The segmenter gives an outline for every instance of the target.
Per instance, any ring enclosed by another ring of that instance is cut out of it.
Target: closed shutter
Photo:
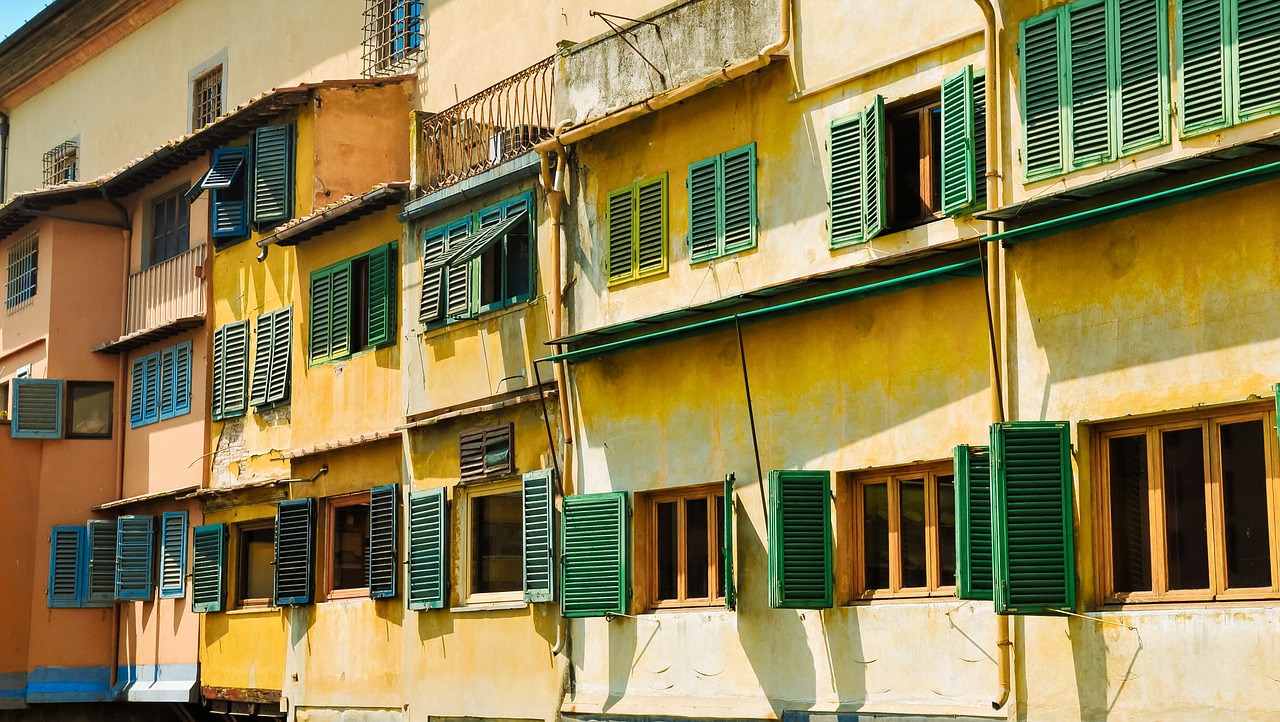
[[[212,237],[216,239],[235,238],[248,234],[246,192],[246,175],[243,169],[247,155],[247,148],[223,148],[214,151],[211,173],[205,179],[197,189],[203,186],[212,188]],[[220,178],[212,178],[215,169],[226,169]]]
[[[636,249],[635,264],[637,277],[642,277],[667,271],[668,264],[667,249],[668,231],[667,208],[667,174],[636,183],[635,228],[634,232]]]
[[[562,531],[563,566],[562,613],[563,617],[594,617],[626,613],[629,599],[629,530],[627,496],[625,492],[565,496]]]
[[[1059,29],[1061,12],[1053,11],[1025,21],[1021,27],[1021,82],[1024,134],[1025,165],[1027,181],[1062,173],[1064,164],[1064,131],[1061,112],[1063,95],[1062,60],[1059,55]]]
[[[756,217],[757,213],[756,192],[756,145],[752,143],[722,154],[722,177],[723,253],[730,254],[756,247]]]
[[[626,280],[634,277],[635,222],[634,205],[635,184],[610,192],[607,201],[607,216],[606,225],[608,233],[608,249],[607,270],[610,281]]]
[[[688,182],[689,198],[689,230],[688,243],[690,250],[690,260],[695,263],[715,257],[718,253],[721,222],[718,211],[719,181],[719,155],[690,165]]]
[[[1236,0],[1236,56],[1234,65],[1238,120],[1243,121],[1280,112],[1280,4],[1273,0]]]
[[[171,411],[172,416],[180,416],[190,412],[192,390],[191,381],[192,344],[188,341],[172,348],[173,356],[173,377]]]
[[[990,456],[989,447],[961,445],[955,448],[957,567],[957,597],[966,600],[991,600],[993,592]]]
[[[160,354],[156,353],[143,358],[146,370],[144,385],[143,424],[155,423],[159,419],[161,386],[161,371]]]
[[[218,612],[223,610],[225,595],[226,564],[225,566],[226,525],[222,524],[197,526],[193,531],[192,598],[192,611],[197,613]]]
[[[12,382],[12,404],[13,416],[10,428],[11,438],[46,439],[58,438],[62,437],[63,411],[63,392],[61,380],[49,379],[16,378]]]
[[[391,598],[396,596],[398,573],[398,524],[399,488],[396,484],[373,487],[370,492],[368,568],[370,594],[371,598]]]
[[[393,342],[396,336],[395,311],[398,300],[396,293],[397,281],[396,244],[392,243],[374,250],[368,256],[367,313],[367,343],[371,346],[378,346]]]
[[[496,474],[509,474],[515,471],[513,458],[511,453],[513,433],[513,424],[507,424],[497,427],[466,432],[460,435],[459,455],[460,461],[460,480],[465,481],[472,481]]]
[[[275,583],[274,594],[275,604],[279,606],[309,604],[311,600],[313,577],[315,510],[315,500],[310,498],[280,502],[278,506],[275,529]]]
[[[852,116],[831,123],[829,149],[830,160],[829,201],[830,227],[830,244],[833,248],[864,241],[862,208],[864,202],[862,129],[864,115],[860,112]]]
[[[86,525],[87,532],[88,562],[86,601],[85,606],[103,607],[112,605],[115,600],[115,579],[117,524],[115,520],[89,520]]]
[[[975,145],[977,137],[973,67],[966,66],[959,71],[943,79],[941,93],[941,197],[944,213],[953,216],[961,215],[977,202],[978,180],[975,168],[977,159]]]
[[[256,128],[253,134],[253,222],[262,225],[282,223],[292,217],[291,201],[293,180],[291,151],[293,130],[289,124]]]
[[[75,526],[54,526],[51,531],[50,542],[50,567],[47,594],[47,606],[51,608],[72,607],[82,606],[84,599],[85,574],[83,569],[85,555],[86,533],[85,527]]]
[[[1116,98],[1119,108],[1119,135],[1120,153],[1128,154],[1144,148],[1161,145],[1169,142],[1168,121],[1168,97],[1167,0],[1116,0],[1117,72],[1118,88]]]
[[[332,302],[332,278],[328,272],[317,272],[311,276],[309,299],[310,309],[308,321],[309,337],[309,356],[312,362],[323,360],[329,355],[330,343],[329,331],[331,324]]]
[[[175,373],[176,369],[174,353],[174,348],[170,347],[162,350],[159,354],[159,385],[158,410],[160,419],[168,419],[174,415],[173,408]]]
[[[117,521],[117,552],[115,586],[115,596],[117,600],[148,600],[152,598],[153,576],[154,517],[144,515],[120,517]]]
[[[887,164],[885,115],[883,96],[877,95],[870,106],[865,110],[862,126],[863,148],[862,152],[863,170],[863,224],[864,240],[869,240],[880,234],[887,224]]]
[[[1079,168],[1108,160],[1113,156],[1111,124],[1111,89],[1114,84],[1111,79],[1110,46],[1108,40],[1107,4],[1105,0],[1078,0],[1068,6],[1067,39],[1070,80],[1066,85],[1069,94],[1071,153],[1072,168]]]
[[[522,481],[523,515],[523,580],[524,598],[526,602],[547,602],[554,600],[554,568],[553,537],[554,501],[553,472],[550,468],[524,474]]]
[[[130,402],[130,423],[132,429],[144,424],[144,411],[146,400],[146,394],[147,372],[146,357],[141,357],[134,359],[131,365]]]
[[[818,609],[831,607],[833,603],[833,579],[830,500],[831,496],[830,471],[771,471],[769,477],[768,517],[770,521],[768,545],[768,561],[770,606],[776,608]]]
[[[163,513],[161,519],[161,527],[159,577],[159,597],[164,598],[182,598],[185,594],[185,588],[188,514],[184,511]]]
[[[1179,109],[1182,136],[1187,136],[1227,126],[1231,121],[1227,77],[1229,38],[1230,0],[1179,0],[1177,21],[1180,100]]]
[[[448,508],[447,489],[440,487],[409,494],[408,604],[409,610],[439,609],[447,606],[449,581],[448,564]]]
[[[735,478],[733,474],[728,474],[724,481],[724,494],[722,498],[723,510],[723,545],[721,551],[722,558],[721,569],[726,609],[732,610],[736,608],[736,590],[734,574],[735,526],[735,501],[733,491]]]
[[[995,611],[999,614],[1042,614],[1050,610],[1073,610],[1075,599],[1073,536],[1073,504],[1069,428],[1067,422],[1005,422],[991,427],[991,454],[993,462],[993,538]]]
[[[248,321],[241,321],[224,325],[215,331],[214,340],[213,396],[212,403],[214,420],[222,420],[244,415],[247,407],[248,345]]]
[[[444,296],[444,288],[445,266],[438,263],[444,255],[447,236],[447,228],[440,228],[425,233],[423,238],[422,279],[419,313],[419,319],[423,324],[441,320],[444,314],[445,301]]]

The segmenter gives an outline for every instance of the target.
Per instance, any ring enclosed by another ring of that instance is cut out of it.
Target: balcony
[[[441,189],[477,175],[530,152],[535,144],[551,136],[554,69],[554,55],[441,112],[428,116],[417,124],[416,154],[417,185],[426,193]]]
[[[127,284],[127,304],[124,333],[123,337],[97,345],[95,351],[106,353],[120,353],[175,334],[203,323],[206,312],[206,297],[204,281],[207,246],[202,244],[160,263],[130,275]]]

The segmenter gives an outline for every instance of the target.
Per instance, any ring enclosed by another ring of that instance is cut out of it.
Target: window
[[[76,181],[78,180],[78,139],[71,139],[56,146],[45,153],[43,157],[44,165],[44,183],[46,187],[50,187]]]
[[[66,438],[110,438],[112,433],[112,404],[114,385],[110,382],[67,381],[66,385]]]
[[[725,592],[722,558],[725,531],[724,488],[718,484],[691,488],[648,494],[643,498],[644,512],[643,532],[646,536],[646,544],[636,550],[647,552],[648,559],[644,560],[646,607],[676,607],[724,605]]]
[[[931,93],[924,97],[887,111],[888,189],[888,220],[890,228],[901,229],[923,224],[935,219],[941,211],[941,100],[939,95]]]
[[[310,276],[309,355],[311,363],[315,364],[346,358],[363,350],[394,343],[396,334],[395,313],[397,280],[396,243],[392,243],[314,272]]]
[[[191,130],[198,130],[211,123],[223,114],[223,65],[218,65],[196,77],[192,83],[192,119]]]
[[[754,142],[689,165],[689,232],[690,262],[696,263],[754,248],[757,242],[756,169],[756,150]]]
[[[213,342],[213,368],[211,394],[212,420],[223,420],[244,415],[247,409],[246,388],[248,373],[248,321],[240,321],[227,324],[215,330]]]
[[[423,280],[419,319],[429,326],[438,326],[451,321],[471,318],[485,311],[505,307],[531,298],[534,286],[535,255],[533,251],[533,196],[527,193],[427,232],[424,236]]]
[[[364,16],[364,75],[368,77],[391,75],[406,67],[420,52],[422,41],[421,19],[423,3],[419,0],[367,0]]]
[[[1273,80],[1280,67],[1280,38],[1274,29],[1280,20],[1280,5],[1254,0],[1179,0],[1177,20],[1180,100],[1179,107],[1183,136],[1191,136],[1280,112],[1280,89]]]
[[[256,322],[256,341],[250,403],[256,406],[264,406],[289,400],[291,364],[292,306],[259,315]]]
[[[467,489],[466,500],[467,516],[465,522],[466,564],[466,602],[472,602],[521,597],[523,566],[523,543],[522,496],[519,481],[512,481]]]
[[[150,250],[146,266],[154,266],[177,256],[189,248],[189,205],[184,198],[185,189],[166,194],[152,201],[150,209],[151,217]]]
[[[471,481],[514,473],[515,469],[512,454],[513,424],[467,432],[460,435],[460,477],[462,481]]]
[[[370,499],[367,491],[328,500],[328,527],[326,561],[327,599],[335,599],[365,597],[369,596],[369,585]]]
[[[274,530],[270,520],[242,524],[236,527],[237,558],[235,584],[236,606],[266,606],[272,603],[274,579]]]
[[[854,550],[854,595],[864,597],[953,595],[956,578],[956,534],[955,495],[951,462],[946,462],[855,474],[850,477]]]
[[[250,222],[260,228],[273,227],[290,219],[293,215],[294,181],[294,128],[289,124],[258,127],[252,133],[249,147],[231,147],[214,150],[209,171],[184,195],[192,203],[206,189],[213,193],[210,211],[211,234],[217,243],[230,244],[249,236]]]
[[[37,281],[38,236],[33,234],[10,245],[8,252],[7,275],[6,310],[11,311],[25,306],[36,295]]]
[[[1183,415],[1143,422],[1099,426],[1097,510],[1102,531],[1099,566],[1107,602],[1199,600],[1273,597],[1280,593],[1275,566],[1280,556],[1280,525],[1268,511],[1277,509],[1275,415],[1270,408],[1257,406]]]
[[[130,427],[134,428],[190,413],[191,387],[191,362],[192,344],[188,341],[136,359],[131,364]]]
[[[247,184],[249,149],[241,147],[215,149],[210,169],[186,194],[186,200],[191,203],[206,189],[210,190],[212,196],[210,214],[211,235],[217,244],[228,243],[245,237],[249,234],[248,219],[248,188]]]
[[[608,235],[607,271],[610,283],[619,283],[662,273],[667,270],[667,175],[637,182],[610,192],[608,198],[606,225]]]

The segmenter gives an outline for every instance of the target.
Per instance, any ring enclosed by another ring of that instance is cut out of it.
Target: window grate
[[[198,130],[215,121],[223,113],[223,95],[222,91],[223,69],[222,65],[218,65],[194,80],[192,88],[192,130]]]
[[[64,142],[46,152],[43,157],[44,165],[44,185],[50,187],[78,180],[78,141],[73,139]]]
[[[10,246],[7,265],[8,271],[7,277],[6,310],[10,311],[25,306],[36,294],[38,237],[35,233]]]
[[[364,16],[364,76],[372,77],[393,75],[410,64],[421,51],[422,43],[421,20],[423,3],[419,0],[367,0]]]

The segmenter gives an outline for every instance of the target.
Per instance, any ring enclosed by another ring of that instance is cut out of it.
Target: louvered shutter
[[[1064,165],[1064,131],[1062,115],[1063,95],[1062,60],[1059,54],[1059,29],[1061,12],[1053,11],[1025,21],[1021,27],[1021,83],[1024,135],[1024,161],[1027,179],[1032,180],[1061,173]]]
[[[86,525],[87,532],[88,562],[86,597],[85,606],[103,607],[112,605],[115,600],[115,578],[117,522],[113,520],[89,520]]]
[[[634,277],[636,268],[634,256],[635,244],[635,184],[610,192],[607,201],[607,218],[608,244],[607,270],[610,281],[626,280]]]
[[[513,435],[513,424],[508,424],[497,427],[461,433],[459,438],[460,478],[464,481],[472,481],[494,474],[511,473],[515,471],[511,452]]]
[[[197,526],[193,532],[192,595],[192,611],[198,613],[217,612],[222,611],[225,597],[226,566],[224,561],[226,541],[226,525],[222,524]]]
[[[1145,148],[1169,142],[1168,121],[1168,94],[1167,1],[1163,0],[1116,0],[1116,25],[1117,49],[1116,68],[1118,87],[1115,100],[1118,104],[1120,153],[1127,154]]]
[[[554,600],[554,545],[553,538],[554,501],[553,472],[550,468],[524,474],[522,480],[523,516],[523,578],[524,600],[528,602],[548,602]]]
[[[720,188],[718,168],[720,157],[717,156],[690,164],[688,181],[689,199],[689,229],[688,242],[690,250],[690,261],[695,263],[715,257],[718,253],[721,223],[719,211],[719,200]]]
[[[290,396],[292,343],[292,306],[274,311],[271,329],[272,337],[266,403],[275,403],[287,400]]]
[[[117,521],[115,596],[117,600],[148,600],[152,598],[153,577],[154,517],[145,515],[121,516]]]
[[[274,312],[268,312],[258,316],[256,320],[254,355],[250,399],[250,403],[255,406],[264,405],[267,401],[270,373],[273,339]]]
[[[146,401],[146,382],[147,372],[146,357],[138,357],[131,363],[130,426],[135,428],[144,424],[144,409]]]
[[[831,540],[830,471],[770,471],[768,494],[768,516],[769,520],[768,559],[770,606],[776,608],[818,609],[831,607],[833,603],[833,574]]]
[[[860,112],[849,117],[832,122],[830,129],[830,173],[829,186],[830,244],[833,248],[864,241],[862,207],[864,200],[862,131],[864,115]]]
[[[1004,422],[991,426],[993,519],[994,595],[995,611],[999,614],[1042,614],[1052,609],[1073,610],[1075,599],[1072,475],[1071,470],[1069,428],[1067,422]]]
[[[222,390],[225,384],[225,368],[226,364],[225,341],[225,334],[222,328],[215,330],[213,337],[212,360],[212,380],[210,392],[210,402],[212,417],[214,421],[222,419],[223,394]]]
[[[445,305],[444,288],[445,266],[438,264],[444,254],[448,228],[439,228],[425,233],[423,237],[422,280],[419,312],[419,320],[423,323],[429,323],[443,319]]]
[[[188,341],[173,347],[173,374],[171,416],[180,416],[190,412],[191,396],[191,371],[192,343]]]
[[[1114,155],[1112,125],[1111,89],[1115,84],[1111,77],[1113,63],[1109,61],[1111,52],[1108,36],[1108,13],[1106,0],[1078,0],[1067,6],[1067,40],[1070,80],[1066,85],[1069,94],[1071,153],[1073,169],[1110,160]]]
[[[665,272],[668,264],[667,251],[668,228],[667,213],[667,174],[637,183],[635,194],[636,201],[635,212],[635,238],[636,254],[635,258],[636,276],[640,277]]]
[[[993,592],[990,456],[989,447],[961,445],[956,447],[954,456],[956,489],[957,585],[957,597],[966,600],[991,600]]]
[[[446,311],[449,317],[456,319],[465,318],[471,316],[470,279],[472,265],[469,261],[448,267],[446,274]],[[465,244],[470,235],[468,225],[461,224],[450,227],[446,250],[453,250]]]
[[[483,478],[485,474],[484,454],[485,442],[485,430],[477,430],[461,433],[460,438],[459,450],[460,468],[460,478],[463,482]]]
[[[1273,0],[1236,0],[1236,55],[1233,67],[1235,74],[1236,101],[1239,122],[1280,112],[1280,4]]]
[[[953,216],[962,215],[977,202],[978,180],[975,170],[977,158],[975,145],[977,137],[973,67],[966,66],[959,71],[943,79],[941,91],[941,197],[944,213]]]
[[[745,146],[723,153],[722,167],[722,177],[723,253],[728,254],[754,248],[757,242],[756,221],[757,212],[756,193],[756,147],[754,142]]]
[[[174,349],[170,347],[159,352],[159,387],[157,403],[160,420],[173,417],[173,393],[175,368]]]
[[[86,537],[85,527],[75,526],[54,526],[51,531],[50,540],[50,567],[47,594],[47,607],[54,608],[77,607],[82,606],[84,598],[85,577],[84,564]]]
[[[408,606],[409,610],[439,609],[448,606],[449,571],[448,566],[448,508],[447,489],[440,487],[409,494]]]
[[[185,594],[186,556],[187,547],[186,543],[188,519],[187,511],[164,512],[161,518],[159,580],[159,597],[164,598],[182,598]]]
[[[309,358],[314,362],[325,359],[329,354],[332,305],[332,278],[328,272],[317,272],[311,276],[310,291],[310,310],[308,322],[309,334]]]
[[[241,321],[224,325],[215,331],[214,344],[214,365],[213,412],[214,420],[223,420],[244,415],[247,408],[248,342],[248,321]]]
[[[309,604],[312,598],[314,555],[315,499],[309,498],[279,502],[275,528],[275,565],[274,594],[275,604],[279,606]]]
[[[974,131],[975,184],[976,196],[973,212],[987,207],[987,135],[986,86],[985,71],[980,71],[975,73],[973,81]]]
[[[368,256],[367,313],[367,341],[370,346],[378,346],[393,342],[396,336],[395,319],[397,276],[393,273],[397,270],[396,259],[396,244],[392,243],[374,250]]]
[[[329,341],[328,357],[332,359],[341,358],[351,354],[352,319],[352,303],[353,289],[352,266],[348,263],[335,268],[331,273],[330,311],[328,337]]]
[[[569,618],[602,616],[627,613],[630,589],[629,580],[629,547],[627,494],[623,492],[565,496],[562,528],[563,540],[562,615]]]
[[[1181,131],[1184,136],[1224,127],[1231,122],[1227,77],[1229,41],[1230,0],[1179,0],[1177,24],[1180,101],[1179,108]]]
[[[246,175],[243,169],[247,155],[247,148],[223,148],[214,151],[213,160],[214,168],[224,165],[235,170],[223,179],[225,187],[212,189],[212,237],[216,239],[235,238],[248,234],[246,192]],[[237,164],[234,159],[240,159]]]
[[[369,576],[368,583],[371,598],[391,598],[396,596],[398,573],[398,524],[399,488],[395,483],[374,487],[370,491],[368,568]]]
[[[888,213],[887,208],[887,161],[885,116],[883,96],[876,95],[872,103],[863,113],[862,133],[863,147],[862,151],[863,171],[863,226],[864,240],[869,240],[880,234],[887,224]]]
[[[161,362],[159,352],[147,356],[143,359],[146,370],[144,386],[143,424],[154,423],[159,420],[161,391]]]
[[[12,382],[12,402],[13,416],[10,427],[11,438],[42,439],[60,438],[62,434],[63,412],[63,389],[61,380],[49,379],[16,378]]]
[[[293,179],[292,168],[292,127],[288,125],[258,127],[253,134],[253,222],[263,225],[281,223],[292,217],[291,200]]]
[[[721,551],[721,572],[723,579],[724,595],[726,608],[732,610],[736,608],[736,590],[734,570],[735,528],[734,522],[735,514],[735,500],[733,491],[735,478],[733,474],[727,474],[724,481],[723,510],[723,545]]]

